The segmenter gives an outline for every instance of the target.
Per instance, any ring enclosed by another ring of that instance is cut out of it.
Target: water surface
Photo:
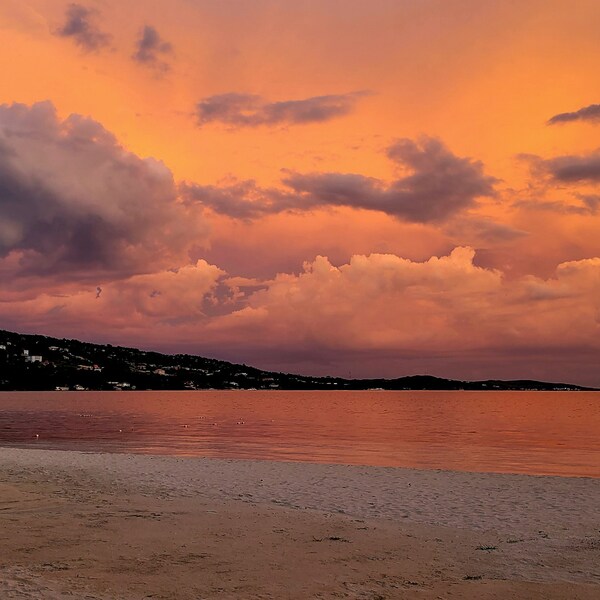
[[[461,470],[600,477],[600,392],[285,392],[279,391],[191,392],[0,392],[0,445],[73,450],[296,461]]]

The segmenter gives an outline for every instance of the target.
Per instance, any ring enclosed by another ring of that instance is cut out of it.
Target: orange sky
[[[185,350],[289,371],[390,376],[421,372],[458,377],[554,377],[598,385],[600,272],[598,235],[600,220],[599,110],[600,6],[596,0],[536,0],[493,2],[470,0],[303,0],[164,0],[98,1],[4,0],[0,9],[0,151],[0,327],[171,350]],[[546,122],[560,113],[574,114],[553,125]]]

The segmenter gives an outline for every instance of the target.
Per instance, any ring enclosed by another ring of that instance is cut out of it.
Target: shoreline
[[[565,475],[550,473],[534,472],[526,473],[514,471],[483,471],[443,468],[430,468],[410,466],[384,465],[357,463],[329,462],[323,462],[304,460],[285,460],[273,458],[224,457],[188,454],[170,454],[135,451],[129,448],[104,450],[100,449],[78,449],[67,447],[63,448],[54,446],[36,447],[34,443],[5,443],[0,443],[0,450],[17,450],[41,452],[62,452],[87,455],[104,455],[108,454],[137,456],[158,459],[204,460],[209,461],[264,463],[277,463],[293,465],[316,465],[324,467],[344,467],[374,469],[389,469],[403,471],[449,473],[479,475],[494,475],[544,478],[600,480],[600,475],[581,475],[573,474]]]
[[[235,456],[227,457],[191,454],[167,454],[158,452],[136,451],[128,447],[104,449],[98,448],[85,449],[72,447],[66,447],[48,446],[36,447],[36,442],[22,443],[18,442],[12,443],[0,443],[0,450],[23,450],[41,452],[57,452],[78,453],[86,455],[99,455],[110,454],[173,459],[219,461],[237,461],[253,463],[278,463],[294,465],[318,465],[324,467],[344,467],[378,469],[389,469],[406,471],[449,473],[479,475],[492,475],[534,477],[538,478],[585,479],[600,481],[600,475],[578,474],[566,474],[543,472],[493,471],[444,468],[433,468],[414,466],[385,465],[343,462],[327,462],[273,458],[249,458],[241,456]]]
[[[375,466],[329,463],[165,455],[151,454],[0,447],[0,468],[10,463],[26,468],[70,470],[110,477],[114,481],[142,486],[160,486],[163,491],[184,496],[201,494],[222,500],[238,499],[240,489],[251,492],[255,502],[271,502],[276,500],[291,507],[345,513],[364,518],[407,519],[422,522],[482,529],[484,525],[501,521],[506,526],[513,522],[518,527],[533,511],[518,501],[522,497],[534,496],[538,502],[535,507],[537,514],[543,508],[558,510],[563,507],[539,503],[551,501],[556,495],[572,499],[561,520],[575,526],[588,507],[600,506],[600,478],[588,477],[422,469],[410,467]],[[478,502],[487,507],[478,521],[467,507]],[[328,486],[327,494],[316,486],[326,479]],[[458,509],[452,516],[446,514],[449,503]],[[484,501],[494,496],[494,502],[486,505]],[[580,512],[576,519],[571,518],[578,508]],[[367,497],[376,499],[375,503],[367,501]],[[344,494],[332,497],[344,489]],[[600,514],[597,519],[600,530]]]
[[[345,594],[357,598],[436,598],[451,590],[461,598],[537,598],[593,598],[600,594],[600,515],[600,479],[593,478],[479,473],[326,464],[9,448],[0,447],[0,518],[7,534],[0,560],[0,574],[16,588],[22,580],[21,598],[55,598],[51,594],[26,596],[26,586],[84,586],[90,598],[145,598],[137,592],[148,585],[148,565],[158,553],[162,565],[151,579],[158,598],[282,598],[281,589],[292,590],[288,598],[333,598]],[[183,547],[228,564],[227,586],[220,568],[206,566],[206,559],[190,557],[177,563]],[[191,586],[189,594],[173,590],[169,570],[175,568]],[[152,530],[154,537],[151,545],[141,542]],[[117,547],[123,558],[118,561],[109,549]],[[84,569],[76,561],[90,554]],[[305,581],[307,572],[316,574],[313,582]],[[58,560],[56,569],[43,567]],[[304,576],[295,567],[303,565]]]

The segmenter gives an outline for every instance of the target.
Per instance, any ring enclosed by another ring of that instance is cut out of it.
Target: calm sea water
[[[542,392],[235,392],[84,392],[0,393],[0,445],[90,451],[119,452],[390,466],[493,472],[506,472],[600,477],[600,393]]]

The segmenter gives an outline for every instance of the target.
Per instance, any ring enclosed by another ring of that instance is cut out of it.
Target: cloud
[[[234,127],[249,127],[287,125],[298,125],[323,122],[349,114],[354,108],[358,100],[369,93],[361,91],[338,95],[328,95],[312,97],[306,99],[270,102],[257,95],[230,93],[212,96],[202,99],[196,106],[197,123],[202,126],[212,123],[220,123]]]
[[[477,217],[465,218],[460,216],[455,219],[449,221],[444,229],[450,235],[454,238],[477,240],[481,244],[487,245],[492,244],[509,242],[523,238],[529,235],[527,231],[512,226],[506,223],[498,222],[486,217]]]
[[[517,208],[522,208],[530,210],[547,211],[562,214],[580,215],[584,216],[589,215],[597,215],[600,208],[600,196],[578,194],[576,197],[580,200],[580,204],[575,204],[558,200],[523,200],[514,202],[513,206]]]
[[[250,219],[289,210],[301,211],[330,206],[339,206],[378,211],[406,221],[422,223],[443,221],[455,214],[474,205],[477,198],[494,195],[495,178],[484,174],[482,162],[456,156],[440,140],[424,137],[417,142],[407,139],[399,140],[387,149],[387,155],[402,171],[403,176],[389,183],[359,174],[331,173],[302,174],[290,172],[283,179],[284,190],[272,188],[259,189],[253,181],[239,182],[225,187],[189,185],[184,188],[184,194],[188,199],[199,201],[216,212],[236,218]]]
[[[300,275],[280,274],[263,289],[251,294],[247,307],[211,322],[209,330],[243,333],[249,339],[263,339],[284,349],[310,348],[333,357],[336,352],[355,351],[399,353],[422,357],[429,353],[454,355],[479,349],[500,353],[507,349],[552,347],[559,339],[562,348],[587,346],[599,349],[600,311],[600,257],[560,264],[551,278],[543,279],[531,276],[507,280],[500,271],[479,267],[474,264],[475,250],[467,247],[457,247],[449,255],[418,262],[387,254],[356,255],[346,264],[335,266],[324,256],[307,263]]]
[[[225,274],[222,270],[199,259],[195,264],[188,264],[176,269],[160,270],[153,273],[134,275],[126,279],[112,281],[96,288],[82,284],[64,287],[64,292],[59,295],[42,290],[34,296],[24,297],[10,293],[10,290],[0,290],[0,320],[10,312],[10,318],[17,326],[28,319],[39,331],[50,325],[64,328],[77,327],[81,331],[94,331],[98,332],[147,331],[161,326],[173,333],[188,328],[193,323],[200,325],[206,321],[206,311],[210,308],[220,280]]]
[[[443,221],[453,214],[472,206],[478,197],[494,195],[493,185],[498,180],[484,174],[482,163],[456,156],[439,140],[431,138],[423,138],[418,142],[407,139],[400,140],[388,148],[387,155],[408,174],[387,184],[375,179],[353,174],[337,174],[291,175],[283,181],[302,197],[304,201],[382,211],[393,216],[413,222],[428,222]]]
[[[98,12],[94,9],[88,8],[79,4],[73,3],[68,5],[66,12],[66,20],[63,26],[55,32],[60,37],[72,38],[76,44],[86,51],[96,51],[110,44],[111,36],[100,29],[95,23]]]
[[[578,199],[582,202],[584,209],[591,214],[597,214],[600,209],[600,195],[588,194],[577,194]]]
[[[160,58],[172,53],[173,49],[172,44],[163,40],[155,28],[146,24],[141,33],[139,38],[136,42],[135,52],[132,56],[133,60],[141,64],[149,66],[159,71],[166,71],[170,68],[169,64]]]
[[[125,342],[222,356],[241,362],[283,368],[293,363],[295,369],[348,373],[348,365],[354,363],[353,375],[397,375],[427,371],[458,377],[532,376],[549,380],[578,378],[599,384],[596,359],[600,348],[600,257],[563,262],[546,279],[529,275],[509,279],[499,270],[477,266],[473,247],[457,247],[448,254],[417,261],[390,254],[353,255],[349,261],[336,266],[324,255],[305,263],[301,273],[282,273],[270,280],[259,282],[228,277],[223,270],[202,260],[174,270],[162,270],[104,284],[99,299],[94,285],[66,291],[59,297],[44,292],[31,299],[7,298],[1,289],[0,323],[52,333],[81,336],[83,330],[112,343]],[[231,294],[219,293],[219,285],[231,288]],[[528,361],[514,360],[525,355]]]
[[[529,165],[532,173],[536,179],[532,184],[537,186],[540,182],[547,183],[548,176],[553,183],[570,184],[594,184],[600,180],[600,148],[584,154],[578,155],[564,155],[546,159],[534,154],[518,154],[517,159]]]
[[[600,104],[593,104],[572,112],[568,112],[557,114],[550,118],[547,122],[548,125],[562,124],[577,121],[586,121],[594,123],[600,122]]]
[[[246,308],[223,319],[221,327],[266,327],[288,346],[295,337],[301,345],[308,341],[316,347],[327,348],[386,349],[412,346],[420,349],[432,347],[443,340],[445,346],[457,342],[464,344],[465,331],[472,336],[476,331],[477,311],[483,297],[491,296],[503,285],[501,272],[482,269],[473,265],[474,250],[468,248],[457,248],[448,257],[433,257],[422,263],[387,254],[356,255],[346,264],[336,267],[325,257],[319,256],[314,261],[305,263],[303,272],[298,275],[279,274],[268,286],[252,295]],[[462,327],[454,326],[461,321]]]
[[[198,202],[217,213],[226,215],[235,219],[250,220],[260,218],[267,215],[295,209],[297,199],[295,194],[274,188],[260,188],[254,180],[235,181],[223,186],[205,186],[193,183],[180,183],[180,192],[183,198],[192,205]]]
[[[202,227],[190,219],[189,209],[178,202],[176,189],[171,172],[158,160],[139,157],[120,146],[113,135],[92,119],[77,114],[60,121],[51,102],[42,102],[29,106],[18,104],[0,105],[0,258],[20,257],[12,264],[18,273],[78,273],[83,277],[95,272],[130,274],[148,269],[148,262],[159,264],[181,254],[189,240],[200,235]]]
[[[113,315],[120,320],[125,320],[135,315],[136,320],[144,317],[166,323],[175,323],[190,322],[202,318],[205,313],[207,299],[215,290],[218,282],[226,273],[203,260],[199,260],[194,264],[185,265],[179,268],[134,276],[123,282],[116,282],[104,288],[102,298],[106,302],[105,311],[106,319]]]
[[[539,157],[526,157],[530,162],[534,170],[538,172],[549,174],[555,181],[563,183],[594,183],[600,181],[600,149],[587,154],[579,155],[566,155],[548,159],[542,159]]]

